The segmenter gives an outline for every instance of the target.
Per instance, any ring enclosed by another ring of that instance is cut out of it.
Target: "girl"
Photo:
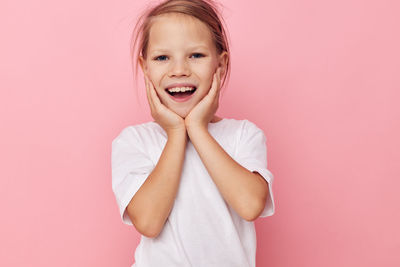
[[[137,59],[144,74],[148,101],[154,121],[125,127],[112,142],[112,185],[123,222],[134,226],[141,235],[141,240],[135,252],[135,267],[255,267],[256,240],[254,220],[259,217],[271,216],[274,212],[272,189],[273,174],[267,169],[266,138],[262,130],[250,121],[222,118],[215,115],[219,101],[221,76],[224,82],[230,66],[228,43],[215,3],[203,0],[171,0],[161,3],[147,12],[139,29],[141,40]]]

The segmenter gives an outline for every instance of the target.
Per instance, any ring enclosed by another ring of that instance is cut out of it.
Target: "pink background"
[[[400,193],[400,140],[400,71],[399,2],[394,0],[359,1],[353,0],[326,1],[308,0],[258,1],[224,1],[224,14],[230,30],[233,66],[231,80],[221,99],[218,116],[251,120],[266,132],[268,151],[268,165],[275,177],[273,186],[277,212],[271,217],[255,220],[258,237],[257,266],[287,267],[400,266]],[[0,7],[1,48],[0,53],[0,124],[1,171],[0,190],[0,266],[130,266],[140,236],[134,228],[122,224],[111,187],[111,141],[126,126],[151,120],[141,75],[139,81],[139,98],[138,102],[129,59],[129,37],[138,11],[145,6],[146,1],[20,1],[2,0]]]

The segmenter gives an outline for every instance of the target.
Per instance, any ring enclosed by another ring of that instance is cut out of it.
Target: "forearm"
[[[250,171],[243,167],[230,157],[218,143],[210,134],[207,129],[197,128],[188,129],[189,137],[197,151],[208,172],[225,200],[241,217],[249,221],[256,219],[262,211],[265,205],[265,201],[268,193],[268,186],[265,180],[259,175]]]
[[[170,213],[176,196],[179,185],[184,158],[187,139],[186,131],[179,131],[168,134],[168,139],[157,164],[146,180],[134,196],[128,206],[128,213],[134,225],[141,233],[151,237],[157,236],[162,229]]]

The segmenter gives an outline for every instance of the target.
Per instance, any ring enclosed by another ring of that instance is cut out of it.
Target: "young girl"
[[[125,127],[112,142],[112,185],[123,222],[134,226],[141,235],[141,240],[135,252],[135,267],[255,267],[256,235],[253,221],[259,217],[271,216],[274,212],[272,188],[273,174],[267,169],[266,138],[262,130],[248,120],[239,120],[215,116],[219,101],[221,77],[225,80],[229,67],[230,57],[227,40],[215,3],[204,0],[171,0],[161,3],[147,12],[139,30],[141,38],[138,61],[144,74],[148,101],[154,121]]]

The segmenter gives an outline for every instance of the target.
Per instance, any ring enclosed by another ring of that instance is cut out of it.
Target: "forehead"
[[[167,14],[163,14],[153,18],[152,25],[149,32],[149,51],[159,49],[180,48],[202,45],[211,50],[214,46],[210,30],[206,25],[206,24],[196,18],[188,15],[176,13],[171,13]]]

